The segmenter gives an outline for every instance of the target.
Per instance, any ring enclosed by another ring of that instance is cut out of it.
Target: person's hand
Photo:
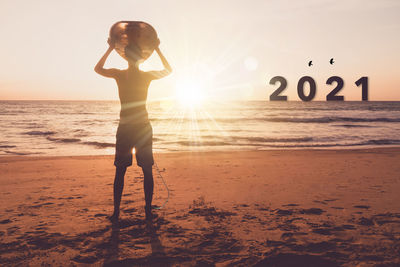
[[[158,53],[160,52],[160,47],[159,49],[160,41],[161,40],[157,39],[156,44],[156,46],[154,50]]]
[[[113,49],[115,48],[115,41],[109,37],[107,42],[112,50]]]

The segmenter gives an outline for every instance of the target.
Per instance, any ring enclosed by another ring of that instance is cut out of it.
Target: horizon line
[[[272,102],[400,102],[400,100],[369,100],[365,101],[361,100],[348,100],[338,101],[316,100],[308,101],[296,100],[274,101],[273,101],[266,99],[249,99],[245,100],[241,99],[232,99],[230,100],[219,101],[221,102],[225,102],[246,101],[256,101],[261,102],[259,101]],[[11,101],[39,101],[37,102],[44,101],[57,101],[68,102],[66,101],[75,102],[93,102],[97,101],[108,102],[120,102],[120,100],[116,99],[111,100],[101,99],[0,99],[0,102]],[[147,100],[147,102],[161,102],[165,100],[163,100]]]

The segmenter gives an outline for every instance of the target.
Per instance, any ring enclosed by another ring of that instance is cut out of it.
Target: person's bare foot
[[[151,221],[153,218],[153,214],[151,208],[152,207],[149,207],[145,206],[145,213],[146,219],[147,221]]]

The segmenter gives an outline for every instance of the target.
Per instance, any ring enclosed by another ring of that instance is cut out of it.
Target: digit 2
[[[337,83],[337,86],[326,96],[326,100],[329,101],[342,101],[344,100],[344,96],[340,96],[336,95],[343,87],[344,86],[344,82],[342,78],[337,76],[332,76],[327,80],[326,84],[330,85],[335,82]]]
[[[284,96],[280,95],[287,86],[287,81],[284,77],[280,76],[275,76],[270,80],[269,84],[274,85],[278,82],[280,83],[280,85],[270,96],[270,101],[287,101],[287,96]]]

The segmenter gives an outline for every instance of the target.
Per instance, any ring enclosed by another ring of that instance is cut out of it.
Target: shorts
[[[144,122],[146,123],[134,124],[119,124],[117,131],[116,138],[116,145],[114,165],[118,167],[127,167],[132,165],[132,149],[135,148],[135,155],[138,166],[143,167],[151,167],[154,163],[153,155],[152,150],[152,139],[153,131],[150,122]]]

